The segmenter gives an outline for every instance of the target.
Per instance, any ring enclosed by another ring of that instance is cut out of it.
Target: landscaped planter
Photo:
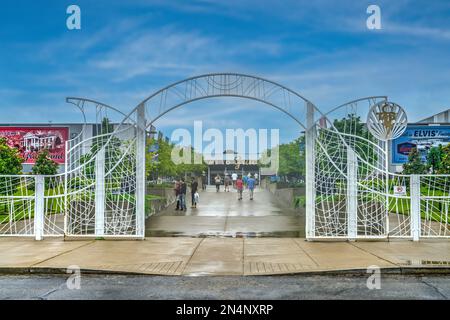
[[[280,200],[284,203],[288,203],[292,206],[294,206],[295,198],[299,196],[304,196],[305,194],[305,189],[304,187],[294,188],[285,188],[279,189],[277,188],[277,184],[273,183],[272,184],[268,184],[267,189],[273,194]]]
[[[175,193],[173,188],[165,188],[151,187],[147,189],[147,195],[151,195],[158,196],[160,199],[151,199],[147,201],[146,212],[146,217],[156,214],[163,210],[174,203],[175,203],[176,199]]]

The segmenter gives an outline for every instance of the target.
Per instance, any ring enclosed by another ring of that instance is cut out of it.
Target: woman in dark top
[[[187,186],[184,180],[185,179],[181,179],[180,190],[180,194],[181,210],[187,210],[186,207],[186,196]]]
[[[191,183],[191,203],[193,208],[196,208],[195,195],[195,194],[198,190],[198,183],[195,177],[194,177]]]

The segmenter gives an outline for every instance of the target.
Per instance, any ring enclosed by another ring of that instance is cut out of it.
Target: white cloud
[[[411,25],[412,24],[404,25],[391,23],[393,24],[387,24],[384,30],[387,34],[388,33],[399,35],[411,36],[433,38],[446,40],[450,40],[450,29],[435,28],[431,27]]]

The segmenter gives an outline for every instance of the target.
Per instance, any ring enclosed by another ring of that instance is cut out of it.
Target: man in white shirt
[[[233,188],[236,188],[236,183],[238,176],[235,172],[232,174],[232,178]]]

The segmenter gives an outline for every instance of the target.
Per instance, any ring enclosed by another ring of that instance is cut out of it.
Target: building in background
[[[391,172],[401,172],[403,164],[407,162],[409,154],[411,150],[417,148],[421,155],[423,163],[427,162],[427,156],[429,151],[432,147],[436,147],[440,145],[444,146],[450,143],[450,109],[439,113],[415,123],[408,124],[407,128],[403,134],[398,138],[391,141],[390,148],[389,160]]]
[[[238,159],[237,152],[231,150],[227,150],[223,152],[223,157],[219,160],[215,159],[211,159],[206,156],[204,159],[205,164],[208,166],[207,179],[208,184],[214,184],[214,178],[218,173],[223,181],[225,174],[230,176],[234,173],[240,175],[257,174],[261,176],[260,168],[258,162],[256,155],[252,156],[248,155],[243,156],[244,159]]]

